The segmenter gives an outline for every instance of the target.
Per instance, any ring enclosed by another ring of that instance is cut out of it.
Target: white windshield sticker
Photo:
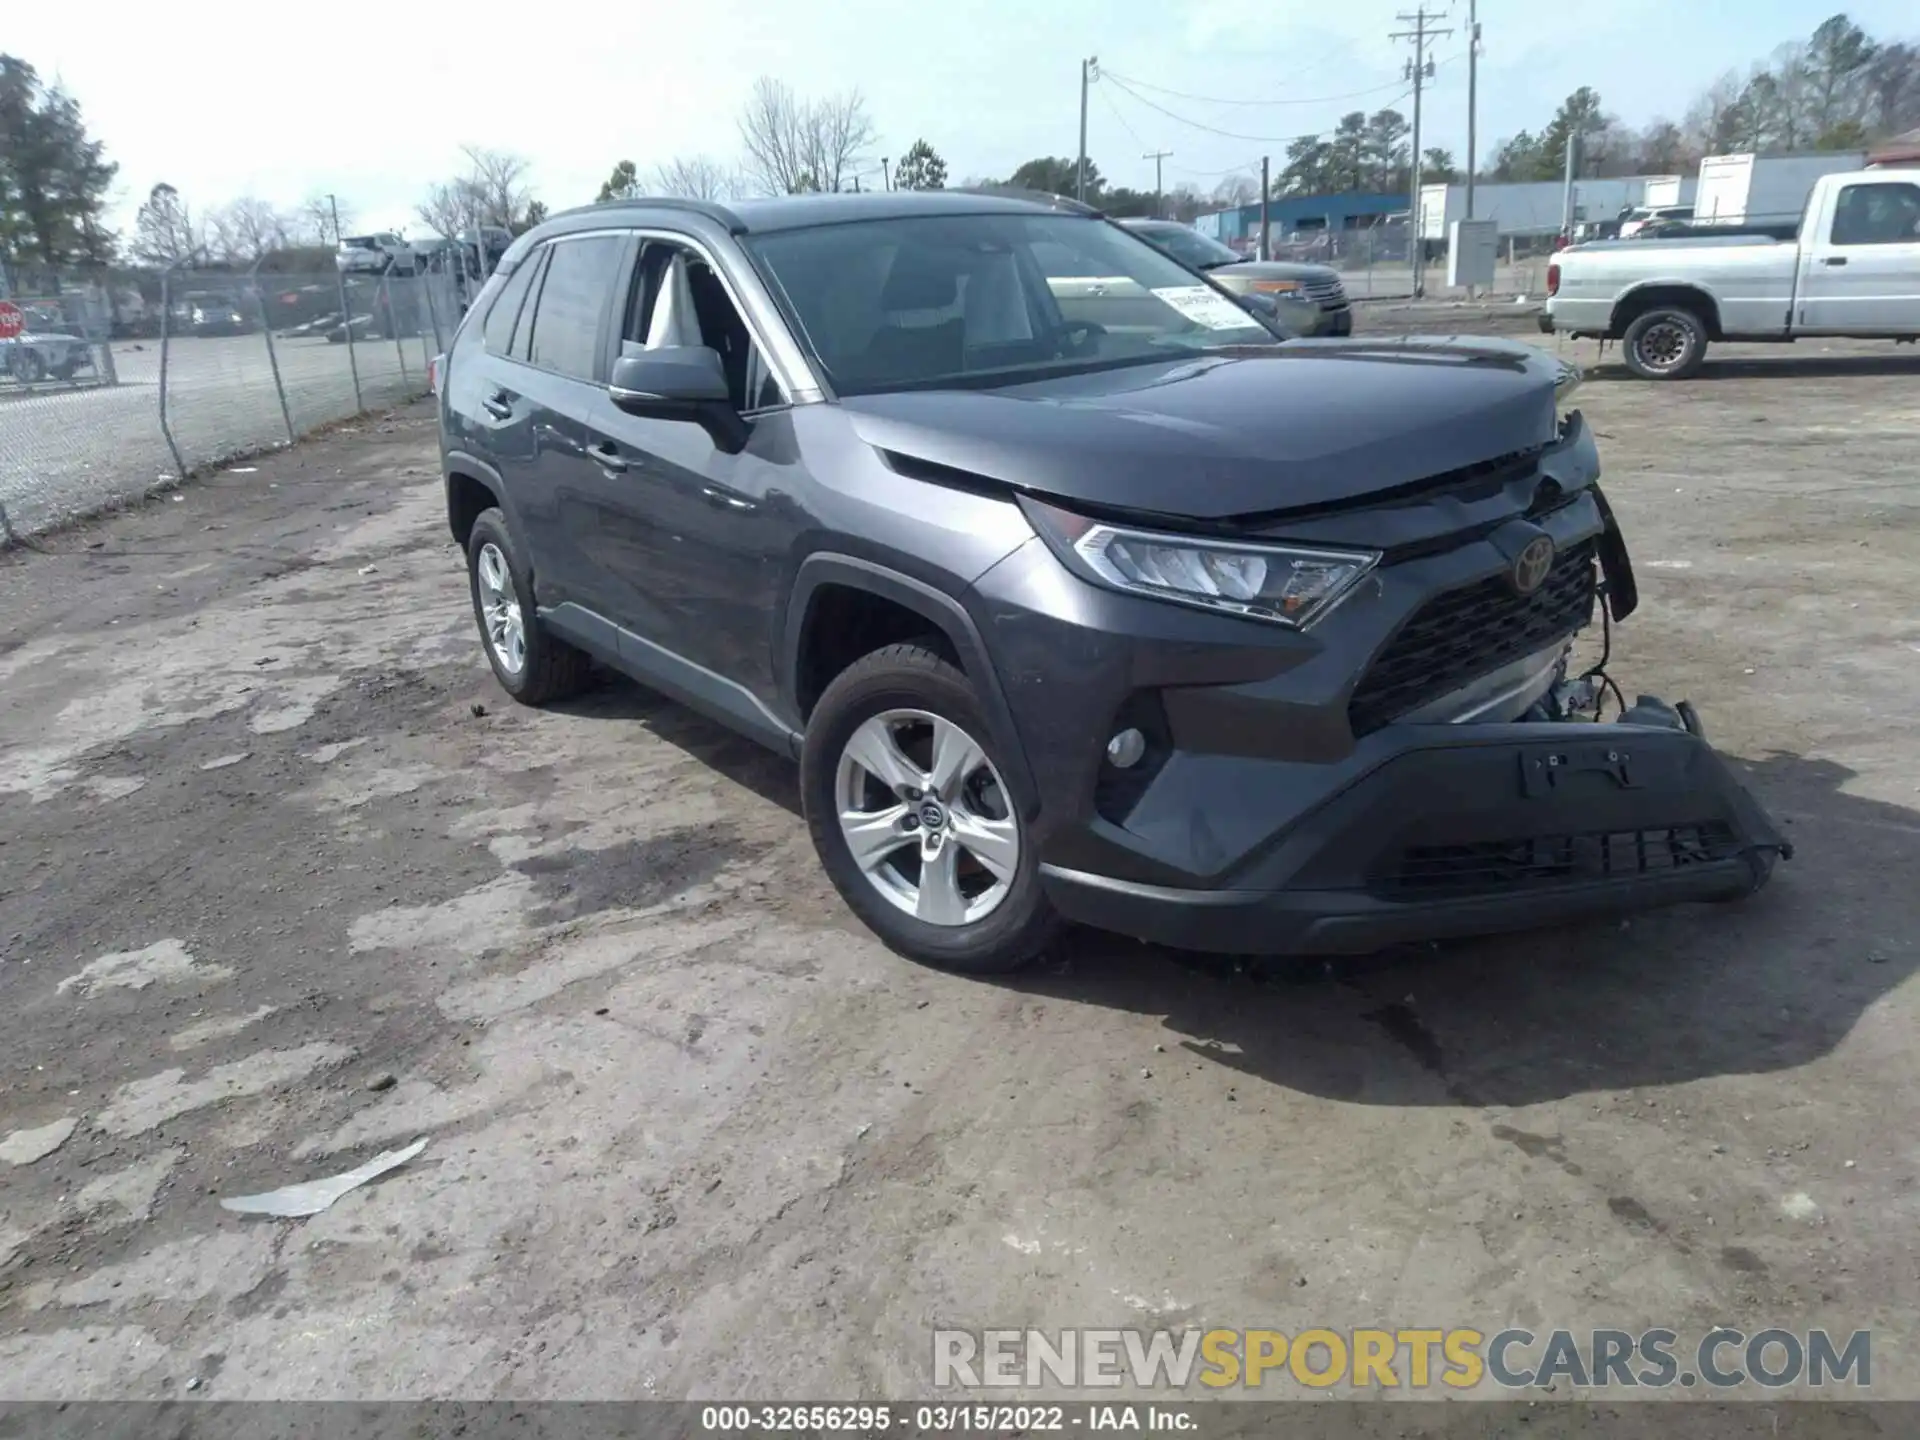
[[[1254,323],[1241,308],[1204,284],[1178,287],[1156,288],[1151,293],[1192,321],[1209,329],[1244,328]]]

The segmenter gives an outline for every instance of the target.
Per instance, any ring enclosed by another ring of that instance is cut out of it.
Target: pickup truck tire
[[[1628,325],[1622,340],[1622,355],[1629,369],[1640,378],[1652,380],[1687,379],[1699,371],[1705,357],[1708,341],[1706,325],[1692,309],[1674,306],[1647,310]]]

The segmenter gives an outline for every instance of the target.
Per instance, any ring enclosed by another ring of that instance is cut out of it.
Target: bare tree
[[[267,202],[255,197],[242,197],[213,213],[209,222],[211,249],[228,262],[251,264],[270,252],[287,247],[295,222]]]
[[[677,158],[655,168],[654,187],[660,194],[690,199],[714,201],[732,198],[739,192],[739,177],[729,167],[707,155]]]
[[[479,228],[481,212],[480,199],[472,184],[464,178],[431,185],[425,198],[416,205],[415,212],[420,221],[434,233],[444,238],[455,239],[464,233]]]
[[[415,207],[419,219],[437,234],[450,239],[483,226],[503,228],[517,233],[532,223],[530,217],[536,205],[526,181],[527,162],[523,157],[470,145],[460,147],[469,164],[466,173],[430,187],[425,197]]]
[[[1880,47],[1869,65],[1866,83],[1865,112],[1869,125],[1882,134],[1892,134],[1920,120],[1920,47],[1905,43],[1894,43]]]
[[[468,181],[476,197],[483,223],[509,229],[518,229],[526,222],[527,212],[533,201],[526,179],[528,161],[514,154],[469,145],[461,147],[471,166]]]
[[[852,173],[860,169],[864,154],[876,142],[877,128],[867,111],[864,99],[856,89],[816,102],[808,106],[807,144],[809,168],[823,190],[838,193]]]
[[[805,100],[783,82],[763,76],[756,83],[738,122],[746,152],[745,167],[748,180],[767,194],[787,194],[818,190],[838,192],[860,167],[860,162],[877,137],[877,129],[858,90],[819,100]]]
[[[1227,176],[1218,182],[1212,193],[1212,199],[1227,207],[1240,207],[1259,200],[1259,183],[1252,174],[1238,173]]]
[[[331,248],[337,245],[341,237],[335,222],[335,214],[337,209],[339,226],[350,227],[356,217],[351,206],[326,195],[310,195],[300,206],[298,224],[303,236],[319,246]]]
[[[195,219],[187,202],[172,185],[162,182],[154,186],[136,216],[133,256],[142,263],[164,267],[205,259],[205,228]]]

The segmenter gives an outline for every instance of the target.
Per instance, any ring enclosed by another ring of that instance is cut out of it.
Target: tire
[[[485,654],[501,687],[519,703],[535,707],[579,693],[589,682],[590,658],[546,630],[538,621],[528,571],[501,510],[494,508],[484,511],[474,523],[467,549],[470,595]],[[518,644],[511,641],[517,625]]]
[[[12,359],[14,377],[23,383],[32,384],[44,379],[47,373],[44,362],[38,351],[28,347],[19,350]]]
[[[829,877],[853,912],[890,948],[916,961],[956,972],[981,975],[1013,972],[1039,956],[1060,925],[1039,883],[1037,857],[1026,823],[1000,777],[1005,772],[974,690],[962,672],[924,644],[904,643],[874,651],[849,667],[829,684],[810,717],[801,758],[801,796],[812,840]],[[968,755],[944,787],[913,801],[897,800],[887,790],[918,795],[931,776],[936,744],[947,744],[946,756]],[[857,860],[843,813],[871,815],[866,833],[885,839],[868,851],[868,864]],[[891,788],[853,756],[877,757],[876,738],[884,734],[896,738],[881,758],[883,766],[898,765]],[[897,815],[897,821],[876,824],[881,815]]]
[[[1622,338],[1622,356],[1629,369],[1639,378],[1653,380],[1675,380],[1688,378],[1699,372],[1708,346],[1707,328],[1699,315],[1691,309],[1675,306],[1649,310],[1630,323]]]

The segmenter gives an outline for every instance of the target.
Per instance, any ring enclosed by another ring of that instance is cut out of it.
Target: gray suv
[[[1181,946],[1240,952],[1346,952],[1756,890],[1788,846],[1704,740],[1691,710],[1644,698],[1602,725],[1604,669],[1570,670],[1569,640],[1599,615],[1608,627],[1636,604],[1628,555],[1602,493],[1590,430],[1557,402],[1568,376],[1545,354],[1509,341],[1299,341],[1157,248],[1081,207],[957,193],[876,193],[719,204],[637,199],[559,215],[515,241],[436,366],[447,505],[488,661],[510,695],[535,705],[578,691],[598,660],[799,761],[802,807],[823,864],[852,911],[900,953],[964,971],[1003,971],[1034,957],[1064,918]],[[1105,293],[1058,284],[1062,275],[1123,280]]]
[[[1295,334],[1306,336],[1347,336],[1352,330],[1352,309],[1339,272],[1328,266],[1295,262],[1247,260],[1225,245],[1178,221],[1130,218],[1119,223],[1194,270],[1204,272],[1213,283],[1240,296],[1257,296],[1272,304],[1280,321]]]

